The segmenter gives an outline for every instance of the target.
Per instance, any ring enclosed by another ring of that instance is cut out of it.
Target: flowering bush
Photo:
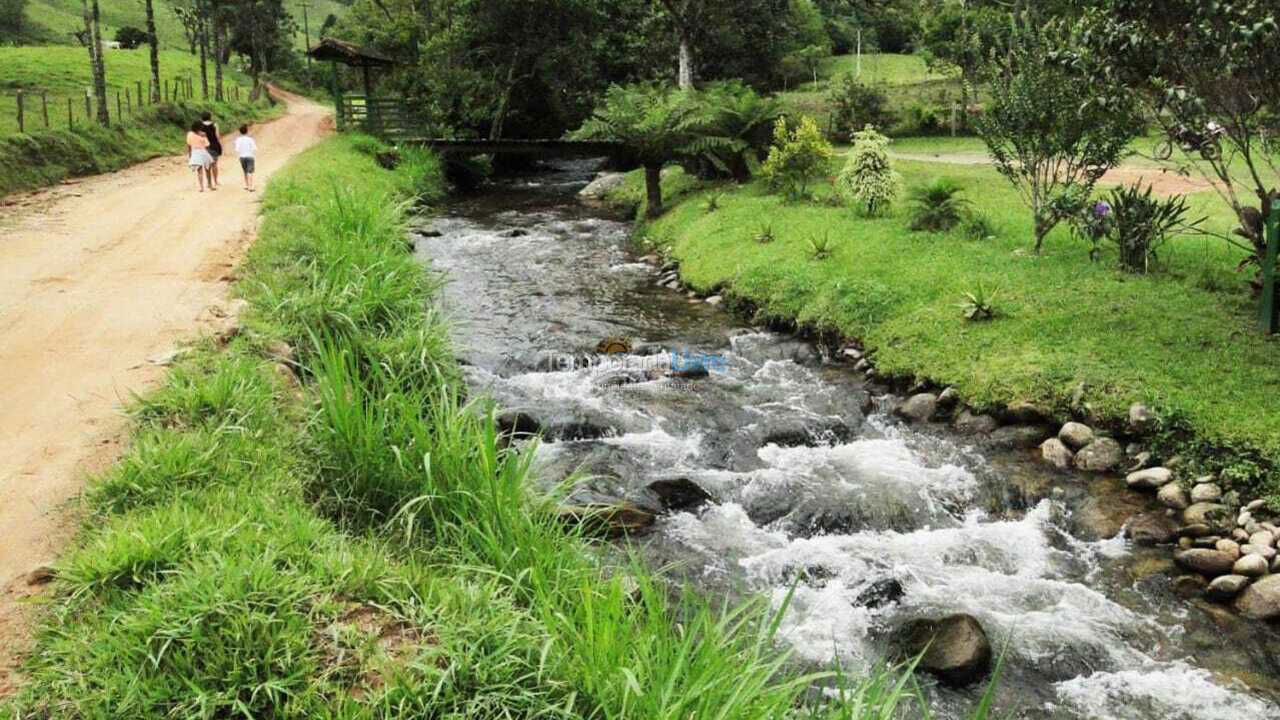
[[[869,217],[884,214],[899,194],[901,183],[900,175],[892,170],[887,150],[890,140],[867,124],[864,130],[854,133],[854,145],[844,166],[836,180],[836,191],[844,201]]]

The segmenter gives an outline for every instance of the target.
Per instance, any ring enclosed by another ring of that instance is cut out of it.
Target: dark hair
[[[245,135],[247,135],[249,131],[247,125],[241,125],[239,129],[240,134]]]
[[[200,121],[194,121],[191,127],[191,131],[196,132],[202,132],[202,125]]]
[[[212,118],[211,112],[206,111],[201,114],[201,119],[205,121],[210,121]]]

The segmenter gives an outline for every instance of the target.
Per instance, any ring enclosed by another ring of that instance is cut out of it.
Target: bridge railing
[[[415,113],[403,98],[395,97],[378,97],[370,98],[363,95],[342,95],[336,101],[336,123],[338,131],[359,131],[390,139],[396,139],[410,137],[421,133],[421,124]]]

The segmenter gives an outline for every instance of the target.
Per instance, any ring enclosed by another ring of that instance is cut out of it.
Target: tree
[[[701,15],[707,4],[701,0],[659,0],[666,11],[675,29],[679,47],[677,84],[680,89],[689,90],[693,88],[693,36],[695,28],[702,20]]]
[[[269,71],[274,62],[282,59],[291,52],[291,40],[295,26],[291,16],[284,7],[283,0],[228,0],[224,8],[229,37],[228,48],[244,58],[253,81],[250,99],[256,100],[264,91],[263,74]]]
[[[836,189],[845,202],[855,207],[866,216],[873,217],[884,214],[898,196],[901,186],[901,176],[892,169],[888,152],[889,138],[879,133],[868,124],[863,130],[854,133],[854,145],[836,181]]]
[[[122,49],[135,49],[148,41],[148,36],[146,32],[138,28],[131,26],[123,26],[116,31],[114,39]]]
[[[621,143],[644,168],[649,217],[656,217],[664,211],[661,184],[661,168],[679,157],[697,137],[704,120],[691,96],[685,91],[653,83],[628,86],[612,86],[606,93],[603,101],[581,128],[572,134],[574,139],[611,141]]]
[[[813,118],[804,115],[793,129],[789,126],[785,118],[779,118],[775,126],[774,141],[762,171],[770,186],[783,191],[789,199],[796,200],[806,197],[809,184],[826,174],[827,165],[834,153],[832,147],[822,134]]]
[[[1017,189],[1034,216],[1035,253],[1041,253],[1045,238],[1062,220],[1073,215],[1087,199],[1098,180],[1121,160],[1130,141],[1137,136],[1142,127],[1139,115],[1127,94],[1060,61],[1061,41],[1024,15],[1015,18],[1015,28],[1006,47],[991,54],[984,74],[990,101],[976,125],[999,170]]]
[[[25,11],[27,0],[0,0],[0,39],[9,38],[19,39],[25,30]]]
[[[149,60],[151,76],[151,87],[150,91],[152,103],[161,101],[159,54],[158,39],[156,30],[153,0],[144,0],[146,21],[147,40],[149,48]]]
[[[199,33],[201,22],[201,15],[197,6],[195,0],[172,0],[173,4],[171,9],[182,27],[185,39],[193,56],[198,52]]]
[[[728,81],[710,85],[694,97],[702,117],[699,123],[699,135],[682,152],[695,161],[704,161],[722,175],[727,175],[740,182],[745,182],[759,169],[762,153],[767,152],[771,137],[771,129],[782,113],[782,106],[777,100],[763,96],[739,81]]]
[[[98,0],[82,0],[82,7],[93,85],[93,90],[96,102],[96,117],[99,123],[105,127],[110,124],[107,102],[107,95],[100,21],[100,13]]]
[[[1112,83],[1135,89],[1164,134],[1184,150],[1189,161],[1182,171],[1203,173],[1238,216],[1241,225],[1228,240],[1249,254],[1244,263],[1261,267],[1266,248],[1262,222],[1280,203],[1275,184],[1280,171],[1280,33],[1274,0],[1091,0],[1079,29],[1088,46],[1074,58],[1086,72],[1096,73]]]

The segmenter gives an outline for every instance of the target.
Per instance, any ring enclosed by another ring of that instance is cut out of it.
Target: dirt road
[[[181,342],[225,321],[229,276],[254,234],[259,193],[244,192],[238,162],[230,151],[221,163],[222,189],[199,194],[184,158],[170,157],[13,200],[0,209],[0,436],[0,694],[4,693],[16,651],[25,637],[32,603],[23,600],[36,591],[26,580],[31,570],[52,561],[76,528],[72,503],[88,473],[105,466],[118,457],[125,423],[120,411],[123,399],[155,385],[164,375],[163,358]],[[277,93],[288,105],[287,115],[252,131],[259,145],[257,176],[259,187],[289,158],[321,139],[329,124],[327,109],[297,96]],[[223,140],[229,150],[235,136]]]

